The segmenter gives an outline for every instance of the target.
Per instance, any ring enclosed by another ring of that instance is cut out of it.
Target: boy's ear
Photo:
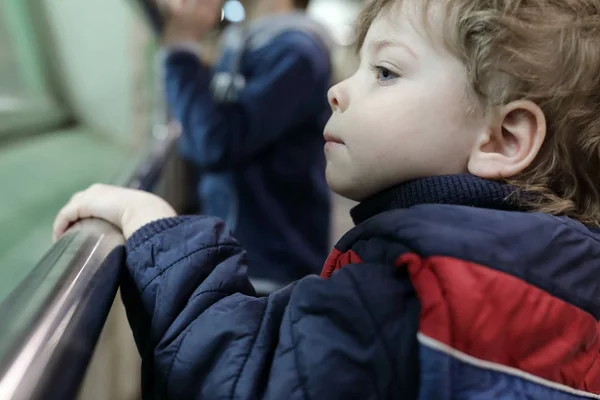
[[[536,157],[545,139],[546,133],[546,121],[544,113],[538,105],[529,100],[518,100],[510,103],[496,110],[485,133],[480,136],[473,150],[468,163],[468,170],[470,174],[487,179],[505,179],[518,174],[528,167]]]

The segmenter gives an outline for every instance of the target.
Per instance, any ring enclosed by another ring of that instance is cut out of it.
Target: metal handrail
[[[31,274],[2,304],[0,315],[3,327],[0,331],[0,341],[3,345],[0,349],[0,398],[8,400],[33,399],[58,398],[62,399],[73,398],[76,394],[117,291],[124,241],[122,234],[114,226],[99,220],[86,220],[78,224],[60,239],[43,258]]]
[[[118,289],[120,270],[124,263],[124,239],[120,231],[108,223],[98,220],[85,220],[78,223],[53,245],[34,269],[0,306],[0,400],[72,399],[76,397]],[[180,133],[180,127],[169,120],[167,111],[162,104],[156,108],[161,112],[153,128],[149,146],[142,161],[133,172],[128,171],[117,178],[117,184],[141,190],[150,190],[155,187]],[[158,33],[162,24],[159,12],[151,0],[137,0],[142,6],[146,22]]]
[[[84,220],[75,225],[58,241],[50,249],[34,269],[0,306],[0,400],[31,400],[52,398],[63,399],[75,398],[116,294],[124,255],[123,246],[124,240],[120,231],[108,223],[98,220]],[[178,125],[156,126],[150,147],[144,160],[126,182],[126,186],[148,191],[157,184],[161,171],[179,134]]]

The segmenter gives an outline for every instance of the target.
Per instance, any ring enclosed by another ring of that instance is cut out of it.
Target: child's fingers
[[[78,193],[73,197],[71,201],[60,210],[55,220],[53,227],[53,240],[57,240],[67,231],[70,226],[79,220],[93,216],[93,214],[89,206],[85,201],[85,193]]]
[[[78,213],[78,209],[70,202],[59,212],[55,220],[53,228],[53,240],[55,241],[59,239],[74,222],[76,222],[79,217]]]
[[[71,223],[72,216],[72,212],[69,208],[70,204],[62,208],[56,217],[53,226],[53,233],[52,235],[53,241],[57,241],[64,233],[68,227]]]

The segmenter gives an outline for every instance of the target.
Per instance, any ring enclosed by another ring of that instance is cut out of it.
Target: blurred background
[[[150,155],[160,153],[152,143],[165,137],[165,110],[157,77],[156,53],[160,48],[147,15],[136,0],[0,0],[0,303],[4,303],[29,275],[51,246],[51,226],[56,213],[72,194],[96,182],[123,184],[137,178],[136,172],[153,167],[142,164]],[[117,299],[106,324],[80,393],[82,399],[132,399],[138,397],[139,361],[121,305]],[[333,54],[334,80],[338,81],[353,73],[357,61],[354,55],[353,24],[362,2],[358,0],[313,0],[307,12],[327,26],[335,40],[336,46]],[[223,18],[219,28],[202,43],[207,55],[214,55],[220,39],[220,32],[229,24],[243,21],[245,14],[244,1],[228,0],[223,5]],[[164,157],[159,188],[175,204],[183,197],[181,165]],[[332,244],[352,225],[348,212],[353,202],[334,197]],[[8,355],[1,348],[14,348],[15,336],[27,331],[9,331],[4,319],[0,335],[0,357]],[[12,308],[11,321],[20,319],[22,310]],[[31,321],[42,318],[34,313]]]

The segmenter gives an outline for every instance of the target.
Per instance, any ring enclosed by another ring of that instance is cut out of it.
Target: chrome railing
[[[78,223],[53,245],[34,269],[0,306],[0,400],[71,399],[75,398],[118,289],[120,269],[123,264],[123,235],[113,226],[101,220],[85,220]],[[170,125],[156,130],[146,158],[128,180],[127,186],[145,190],[151,189],[156,183],[178,135],[178,126]]]
[[[0,320],[3,326],[0,332],[0,399],[12,400],[57,398],[68,399],[75,396],[117,291],[124,241],[121,233],[111,225],[99,220],[87,220],[80,223],[66,234],[51,248],[24,282],[9,296],[0,309]]]

